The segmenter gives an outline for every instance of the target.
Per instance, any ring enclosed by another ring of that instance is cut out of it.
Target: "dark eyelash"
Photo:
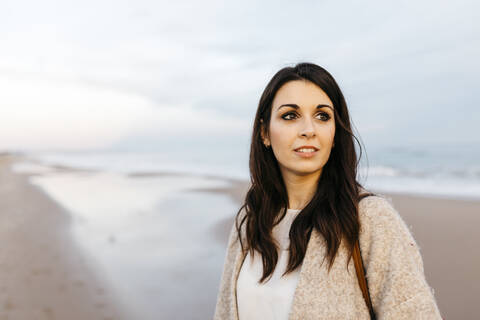
[[[288,121],[293,119],[285,119],[286,116],[291,115],[295,115],[295,112],[288,112],[283,115],[282,114],[282,119],[283,119]],[[321,121],[327,121],[331,118],[329,114],[325,112],[319,112],[319,114],[324,115],[326,119]]]
[[[286,113],[280,117],[282,117],[282,119],[289,121],[287,120],[291,120],[292,119],[287,119],[284,117],[291,115],[295,115],[295,113],[291,112],[287,112],[289,113]]]
[[[326,120],[323,121],[327,121],[331,118],[329,114],[325,112],[321,112],[318,114],[323,114],[321,115],[325,116]]]

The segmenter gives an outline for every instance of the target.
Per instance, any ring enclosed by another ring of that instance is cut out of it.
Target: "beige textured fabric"
[[[378,319],[442,319],[432,291],[425,279],[422,259],[419,248],[406,224],[389,200],[381,196],[369,196],[359,202],[360,234],[360,246],[373,307]],[[288,320],[329,319],[369,319],[369,313],[357,281],[353,258],[346,269],[347,251],[342,241],[333,266],[328,274],[327,259],[322,263],[326,248],[323,238],[317,231],[313,229],[302,265]],[[236,227],[232,226],[218,294],[214,320],[238,320],[236,297],[236,281],[245,256],[236,237]]]

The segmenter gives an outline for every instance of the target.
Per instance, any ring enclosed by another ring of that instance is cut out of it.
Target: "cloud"
[[[15,79],[11,77],[0,77],[0,97],[3,107],[0,130],[0,148],[21,150],[30,149],[93,149],[106,147],[129,135],[156,136],[160,137],[180,135],[206,136],[216,134],[234,135],[249,129],[250,123],[244,118],[221,116],[213,110],[197,108],[187,105],[166,105],[160,106],[141,96],[75,83],[46,81],[34,78],[24,79]]]
[[[54,83],[42,81],[38,79],[14,79],[10,77],[0,77],[0,99],[2,103],[2,114],[0,122],[0,148],[21,149],[56,148],[75,149],[98,148],[110,143],[127,133],[145,120],[145,114],[152,108],[152,104],[144,98],[83,85],[67,83]]]
[[[407,139],[398,124],[408,110],[417,119],[409,124],[422,133],[422,118],[441,123],[444,114],[456,101],[463,112],[450,116],[457,122],[463,119],[470,125],[478,122],[478,114],[466,119],[459,114],[472,113],[480,101],[472,92],[478,89],[475,84],[480,65],[476,63],[480,45],[477,40],[480,26],[474,16],[480,5],[473,1],[440,2],[428,1],[413,3],[310,1],[299,2],[265,1],[230,2],[218,1],[197,2],[119,1],[85,1],[72,3],[51,0],[42,2],[28,1],[5,2],[0,9],[0,80],[10,92],[0,95],[0,105],[10,113],[22,115],[0,119],[0,126],[11,138],[3,138],[1,146],[24,145],[64,146],[68,141],[76,141],[72,146],[81,148],[106,146],[127,136],[200,133],[205,135],[223,132],[234,135],[245,131],[253,117],[260,94],[271,76],[280,68],[304,60],[320,64],[332,73],[344,91],[359,129],[364,128],[367,135],[388,137],[392,140],[413,141],[414,135]],[[50,121],[33,109],[56,113],[58,121],[68,123],[64,128],[54,123],[49,127],[27,120],[26,114],[33,114],[44,123]],[[99,115],[90,119],[97,138],[81,133],[82,124],[89,118],[81,110],[101,110]],[[441,125],[430,127],[429,137],[446,135]],[[103,129],[101,123],[107,119],[112,119],[112,130]],[[464,139],[469,132],[459,130],[457,139]],[[20,106],[17,112],[10,109],[16,103]]]

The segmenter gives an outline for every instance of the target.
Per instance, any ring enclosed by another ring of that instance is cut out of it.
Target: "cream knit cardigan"
[[[417,244],[407,226],[389,200],[381,196],[369,196],[359,202],[360,234],[360,246],[371,298],[374,310],[378,319],[442,319],[431,289],[425,279],[422,258]],[[327,274],[327,259],[322,263],[327,249],[322,236],[314,229],[311,234],[301,268],[288,320],[331,319],[369,319],[369,313],[357,280],[353,258],[346,269],[347,253],[346,248],[342,241],[331,271]],[[235,288],[240,269],[246,254],[241,251],[240,243],[236,238],[237,233],[234,224],[231,230],[216,305],[214,320],[238,320],[238,314]],[[242,228],[242,240],[245,236],[245,232]]]

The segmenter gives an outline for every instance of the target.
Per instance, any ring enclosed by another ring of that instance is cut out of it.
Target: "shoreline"
[[[80,320],[89,319],[110,320],[125,319],[126,313],[116,301],[115,294],[96,272],[92,261],[79,249],[70,232],[71,215],[41,189],[28,183],[28,176],[11,172],[10,165],[19,159],[15,156],[1,156],[0,161],[0,178],[3,183],[0,186],[0,241],[7,245],[0,253],[0,319],[59,319]]]
[[[4,183],[0,186],[2,221],[0,231],[0,240],[15,245],[14,250],[25,254],[12,257],[7,254],[0,258],[2,304],[0,308],[0,319],[8,314],[8,319],[38,318],[43,319],[122,319],[126,310],[120,310],[115,294],[106,284],[96,285],[100,277],[92,271],[95,261],[86,257],[84,252],[75,244],[69,229],[71,213],[64,209],[39,187],[31,185],[27,179],[35,173],[15,173],[6,168],[8,163],[24,160],[23,156],[1,155],[0,160],[0,174]],[[424,264],[425,275],[428,283],[434,290],[437,303],[444,318],[475,319],[475,299],[480,293],[480,255],[475,254],[480,244],[480,236],[476,231],[476,226],[480,225],[480,200],[458,199],[396,193],[371,191],[387,197],[393,204],[410,229],[420,248]],[[204,175],[202,178],[223,179],[231,185],[223,187],[205,187],[187,188],[186,191],[202,192],[228,196],[239,208],[250,183],[246,181]],[[210,229],[216,241],[226,249],[228,234],[232,226],[234,215],[217,221]],[[137,179],[168,175],[178,176],[183,174],[168,173],[130,174],[129,177]],[[217,295],[212,289],[207,300],[213,306]],[[84,171],[62,167],[55,169],[63,172]],[[195,315],[207,319],[211,314]],[[12,264],[22,266],[14,271]],[[217,285],[221,279],[219,273],[217,277]],[[42,214],[41,224],[37,217]],[[74,311],[75,317],[67,313]],[[24,311],[21,306],[29,306]],[[29,316],[14,317],[21,314]]]
[[[9,185],[11,180],[19,181],[19,187],[11,190],[10,201],[0,201],[6,211],[12,211],[18,198],[27,199],[32,213],[22,216],[34,230],[31,237],[16,246],[22,252],[38,251],[40,256],[48,259],[52,248],[31,249],[31,244],[41,241],[43,233],[61,233],[65,237],[51,239],[52,247],[61,246],[65,251],[56,255],[55,266],[48,265],[48,275],[43,282],[35,283],[34,293],[42,291],[49,302],[45,317],[39,315],[38,296],[31,298],[32,292],[30,288],[20,285],[15,292],[8,288],[8,294],[22,301],[14,305],[16,309],[34,309],[29,313],[13,313],[10,306],[5,310],[0,309],[0,319],[4,316],[10,319],[99,319],[103,320],[176,318],[197,320],[209,318],[213,315],[216,292],[222,265],[224,252],[221,241],[207,227],[214,224],[216,217],[226,217],[230,215],[232,202],[229,197],[209,192],[200,192],[202,185],[209,187],[227,185],[227,180],[212,176],[192,177],[188,174],[162,173],[125,175],[96,170],[86,170],[59,166],[49,167],[38,164],[23,156],[2,156],[0,160],[3,186]],[[120,219],[129,211],[129,225],[120,225],[118,232],[126,231],[130,233],[100,233],[95,231],[97,220],[82,216],[86,208],[79,208],[79,198],[95,216],[104,216],[100,232],[109,220],[117,227],[119,220],[112,213],[111,206],[104,203],[118,202],[120,206],[134,204],[130,209],[122,211]],[[59,282],[55,274],[71,275],[75,284],[83,287],[87,294],[63,291],[64,297],[59,297],[50,284]],[[179,240],[172,227],[188,222],[190,211],[204,215],[201,221],[214,221],[204,229],[194,222],[188,235]],[[40,226],[36,225],[35,216],[52,216]],[[71,256],[79,261],[75,269],[69,269]],[[212,210],[202,210],[208,203],[217,203],[211,216]],[[103,296],[111,298],[97,302],[96,290]],[[58,187],[58,178],[68,176],[68,186],[63,180]],[[22,163],[20,170],[9,167],[17,162]],[[11,284],[21,283],[18,276],[10,280]],[[51,176],[54,183],[37,183],[39,179],[48,182]],[[78,306],[73,308],[65,299],[74,301]],[[200,296],[194,294],[203,289],[207,294]],[[171,183],[177,179],[182,181],[176,187]],[[42,205],[44,201],[52,205],[48,208]],[[91,236],[85,243],[81,236]],[[91,183],[100,184],[99,188],[94,187]],[[97,290],[99,281],[104,284]],[[27,190],[34,190],[34,197]],[[5,221],[10,218],[0,215]],[[191,275],[194,267],[196,276]],[[186,303],[190,308],[182,308]],[[97,243],[102,247],[93,247]]]

